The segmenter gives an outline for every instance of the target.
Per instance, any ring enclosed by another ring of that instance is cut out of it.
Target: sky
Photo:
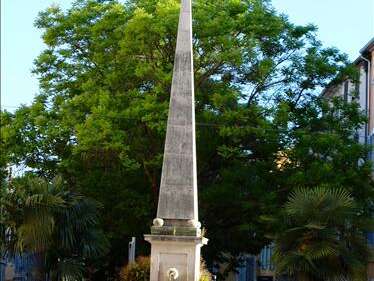
[[[13,111],[22,104],[30,104],[38,91],[38,82],[36,77],[31,74],[34,60],[44,48],[40,32],[33,25],[38,12],[53,4],[58,4],[65,8],[69,8],[73,0],[1,0],[1,108]],[[348,54],[351,60],[357,58],[360,50],[374,35],[374,0],[272,0],[274,7],[281,13],[288,15],[291,22],[298,24],[304,24],[313,23],[319,27],[319,37],[325,46],[333,46]]]

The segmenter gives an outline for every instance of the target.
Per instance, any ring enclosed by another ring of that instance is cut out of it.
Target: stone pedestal
[[[185,236],[157,235],[145,235],[145,240],[151,243],[152,247],[151,258],[151,272],[150,281],[169,281],[170,270],[176,270],[178,275],[177,279],[172,279],[170,280],[187,281],[198,281],[200,274],[200,248],[207,243],[207,239],[201,237]]]

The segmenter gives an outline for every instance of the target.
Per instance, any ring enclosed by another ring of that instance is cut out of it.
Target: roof
[[[363,56],[370,60],[367,56],[370,51],[374,49],[374,36],[360,51],[360,56],[352,63],[356,65],[364,61]]]
[[[374,36],[360,51],[360,53],[364,55],[365,54],[371,50],[373,47],[374,49]]]

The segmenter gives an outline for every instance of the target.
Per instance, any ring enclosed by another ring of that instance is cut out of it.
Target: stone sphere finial
[[[175,268],[169,268],[167,272],[167,277],[168,275],[169,280],[177,280],[178,276],[179,278],[179,273],[177,269]]]
[[[164,220],[160,218],[155,218],[153,221],[153,225],[157,227],[162,227],[164,224]]]
[[[201,227],[201,223],[199,221],[195,220],[190,220],[189,219],[188,224],[196,228],[200,228]]]

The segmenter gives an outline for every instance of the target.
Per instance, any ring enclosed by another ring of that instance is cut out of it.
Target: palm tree
[[[286,274],[300,281],[351,280],[366,280],[365,275],[368,259],[370,254],[365,237],[365,231],[368,221],[363,218],[355,205],[355,201],[348,192],[340,188],[330,188],[325,185],[314,189],[299,189],[291,194],[283,210],[282,228],[276,236],[274,259],[278,274]]]
[[[107,240],[99,229],[97,212],[99,207],[98,203],[66,188],[61,178],[57,178],[51,182],[33,177],[27,177],[13,181],[7,188],[7,199],[8,203],[5,211],[12,220],[6,227],[11,231],[6,243],[10,251],[22,253],[27,252],[39,253],[44,259],[44,272],[49,275],[51,280],[81,280],[88,262],[106,253],[107,245]]]

